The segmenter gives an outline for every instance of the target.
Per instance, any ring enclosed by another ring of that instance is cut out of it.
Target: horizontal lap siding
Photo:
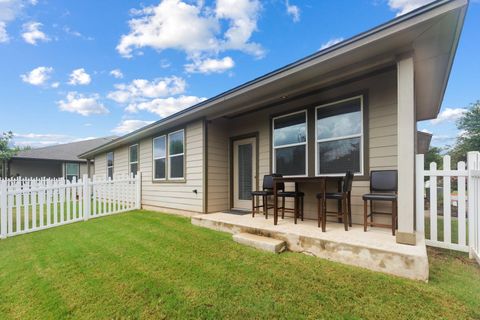
[[[145,139],[140,142],[139,155],[140,162],[139,166],[142,173],[142,204],[149,207],[170,208],[174,210],[184,211],[203,212],[203,206],[202,200],[203,194],[203,121],[200,120],[186,126],[185,131],[186,142],[185,149],[185,160],[186,158],[185,170],[186,182],[153,182],[152,157],[152,137]],[[197,195],[192,191],[197,189]]]
[[[229,120],[227,127],[229,137],[233,137],[258,132],[259,136],[259,186],[264,175],[271,173],[270,154],[271,147],[270,138],[270,126],[271,116],[282,113],[297,110],[303,105],[310,105],[316,101],[330,101],[351,95],[356,95],[360,92],[368,92],[367,102],[368,106],[368,147],[365,151],[369,156],[369,170],[397,169],[397,138],[396,134],[397,128],[397,112],[396,75],[395,71],[390,71],[363,80],[322,92],[314,96],[297,101],[249,114]],[[218,186],[222,187],[229,184],[229,170],[223,166],[219,169],[212,169],[218,165],[226,162],[229,166],[228,159],[229,147],[225,147],[226,143],[224,139],[222,143],[214,142],[215,147],[209,147],[209,170],[218,170],[209,173],[209,195],[209,212],[215,209],[224,210],[225,204],[221,197],[230,198],[227,192],[212,186]],[[369,191],[369,181],[357,181],[353,185],[352,200],[353,222],[358,223],[363,222],[363,204],[361,196]],[[305,213],[308,218],[316,218],[317,206],[315,195],[318,191],[318,185],[312,184],[306,184],[300,187],[307,193],[305,201]],[[209,141],[214,138],[218,140],[219,133],[214,133],[215,121],[209,128]],[[388,210],[390,209],[380,205],[379,210]],[[332,210],[336,204],[331,202],[329,206]],[[210,181],[215,178],[215,182]]]
[[[207,133],[208,132],[207,144],[208,160],[208,180],[207,178],[208,189],[207,212],[213,212],[224,211],[229,209],[229,159],[228,155],[229,145],[229,140],[226,125],[224,119],[221,119],[208,123]]]
[[[94,164],[94,171],[96,176],[101,176],[105,177],[106,175],[106,154],[104,153],[96,156],[95,155]]]

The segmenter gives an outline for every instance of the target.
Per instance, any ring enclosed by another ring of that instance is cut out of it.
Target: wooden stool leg
[[[284,215],[285,211],[284,208],[285,210],[285,197],[282,197],[282,219],[284,219]]]
[[[294,197],[294,224],[297,224],[298,208],[298,198],[296,197]]]
[[[322,215],[322,232],[325,232],[326,230],[326,225],[327,207],[326,198],[322,198],[322,208],[323,206]]]
[[[319,198],[317,198],[317,210],[318,224],[318,228],[320,228],[322,223],[320,222],[322,221],[321,208],[322,204],[321,203],[321,199]]]
[[[263,204],[265,219],[268,219],[268,209],[267,196],[263,196]]]
[[[352,218],[351,201],[351,195],[352,194],[348,193],[348,199],[347,197],[348,205],[348,214],[349,226],[352,227]]]
[[[396,201],[392,201],[392,235],[395,236],[396,224]]]
[[[368,231],[367,230],[367,219],[368,221],[367,212],[367,200],[364,200],[364,232]]]
[[[301,197],[301,203],[300,201],[301,205],[300,213],[301,215],[301,221],[304,221],[304,197]]]
[[[343,199],[342,200],[342,209],[344,224],[345,231],[348,231],[348,216],[347,199],[345,198]]]
[[[370,200],[370,222],[373,223],[373,202],[374,201]]]
[[[252,198],[252,217],[255,217],[255,195],[253,195]]]

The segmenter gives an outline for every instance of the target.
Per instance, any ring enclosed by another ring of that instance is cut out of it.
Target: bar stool
[[[266,219],[268,218],[268,209],[274,206],[268,206],[268,196],[273,195],[273,177],[281,177],[281,175],[275,174],[270,175],[265,175],[263,179],[262,187],[261,191],[251,191],[252,199],[252,217],[255,217],[256,210],[259,214],[260,212],[255,209],[263,208],[263,213]],[[262,205],[259,204],[259,197],[262,197]],[[257,202],[257,204],[254,203]]]
[[[282,206],[276,209],[282,209],[282,220],[284,217],[285,211],[292,212],[294,213],[294,223],[297,224],[297,218],[300,217],[302,222],[304,219],[304,193],[296,190],[294,191],[285,191],[285,186],[283,182],[277,185],[277,189],[283,190],[277,193],[278,197],[281,197],[282,201]],[[294,208],[285,208],[285,198],[294,198]]]
[[[316,196],[318,200],[318,227],[322,226],[322,232],[326,232],[326,216],[330,213],[330,215],[334,214],[334,216],[342,218],[344,225],[345,231],[348,231],[348,226],[352,227],[351,195],[352,186],[354,175],[351,171],[347,171],[343,180],[342,184],[343,184],[341,192],[329,193],[325,193],[325,199],[324,197],[324,193],[318,193]],[[334,212],[328,212],[326,209],[326,199],[341,200],[341,207],[339,211]]]

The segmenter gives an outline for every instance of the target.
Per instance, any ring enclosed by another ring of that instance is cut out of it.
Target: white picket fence
[[[116,176],[112,179],[99,178],[89,179],[85,174],[82,179],[70,181],[62,179],[52,179],[0,180],[0,238],[4,238],[67,224],[140,208],[141,176],[139,172],[135,177],[131,175]]]
[[[456,169],[451,167],[451,161],[448,155],[443,157],[443,169],[438,171],[436,163],[430,163],[429,170],[424,170],[424,154],[416,155],[416,193],[417,231],[424,232],[430,236],[426,238],[426,245],[467,252],[478,257],[480,245],[479,239],[480,223],[479,215],[480,191],[480,152],[469,152],[467,164],[459,162]],[[425,199],[429,199],[429,210],[425,212]],[[425,230],[426,213],[429,221],[429,229]],[[452,195],[452,180],[456,187],[456,194]],[[443,224],[442,233],[444,237],[440,236],[439,223]],[[439,208],[439,203],[443,198],[443,205]],[[452,207],[456,209],[456,214],[452,213]]]

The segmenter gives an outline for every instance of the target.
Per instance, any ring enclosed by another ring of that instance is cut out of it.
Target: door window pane
[[[301,145],[276,149],[275,155],[276,167],[276,173],[282,174],[287,176],[294,175],[304,175],[306,171],[306,144]]]
[[[252,184],[253,183],[252,178],[252,155],[252,144],[246,144],[238,146],[238,182],[238,196],[239,200],[251,200]]]
[[[319,172],[321,174],[327,174],[344,173],[349,170],[353,172],[360,172],[360,150],[361,140],[359,137],[348,139],[331,141],[318,143]]]

